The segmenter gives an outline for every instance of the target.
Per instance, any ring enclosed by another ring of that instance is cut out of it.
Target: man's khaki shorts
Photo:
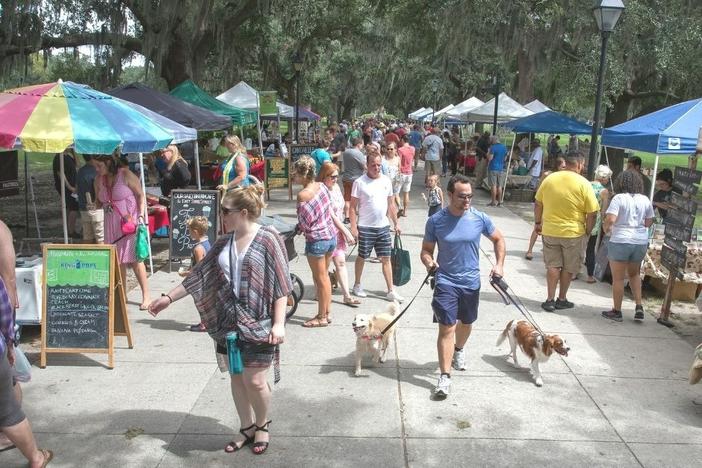
[[[544,261],[547,268],[562,268],[571,274],[575,274],[579,273],[583,260],[583,237],[569,238],[542,236]]]

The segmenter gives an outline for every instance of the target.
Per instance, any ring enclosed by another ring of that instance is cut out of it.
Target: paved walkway
[[[504,306],[485,280],[493,257],[489,240],[483,243],[481,313],[468,346],[468,371],[454,373],[452,393],[445,402],[429,399],[437,378],[436,327],[431,323],[430,290],[425,288],[401,322],[387,362],[375,368],[367,365],[364,377],[353,377],[354,336],[350,325],[355,311],[342,305],[339,293],[334,295],[333,325],[325,329],[303,329],[299,323],[315,314],[317,304],[311,301],[311,277],[304,257],[293,261],[290,268],[304,279],[308,296],[288,326],[286,343],[282,349],[282,380],[274,389],[270,450],[261,460],[246,451],[228,456],[222,449],[238,425],[226,377],[217,370],[209,337],[185,330],[197,318],[191,300],[182,300],[155,319],[129,305],[136,348],[127,350],[124,338],[117,338],[116,369],[105,369],[102,355],[50,355],[47,369],[34,369],[32,382],[25,387],[25,407],[41,446],[55,450],[55,467],[190,467],[251,466],[255,462],[271,466],[315,467],[540,466],[696,466],[702,458],[702,386],[691,387],[686,380],[693,348],[648,315],[644,324],[633,323],[633,304],[625,304],[625,323],[606,322],[598,314],[610,305],[609,286],[575,281],[568,299],[578,304],[575,310],[545,313],[538,306],[545,296],[543,263],[538,245],[534,262],[522,259],[532,227],[505,208],[486,208],[487,196],[480,191],[474,200],[475,207],[488,212],[507,239],[506,279],[546,332],[561,334],[572,348],[569,358],[554,357],[543,368],[545,386],[535,388],[526,369],[515,369],[505,362],[506,347],[497,349],[494,342],[508,320],[520,318],[516,308]],[[400,291],[408,298],[413,295],[425,273],[418,258],[426,214],[416,183],[412,209],[402,221],[404,246],[413,253],[414,279]],[[380,295],[384,294],[379,264],[368,264],[364,273],[364,288]],[[155,296],[181,281],[177,274],[158,273],[150,281]],[[288,202],[271,202],[268,213],[294,217],[294,205]],[[0,454],[0,467],[25,466],[16,450]],[[381,297],[369,297],[358,311],[373,312],[387,305]]]

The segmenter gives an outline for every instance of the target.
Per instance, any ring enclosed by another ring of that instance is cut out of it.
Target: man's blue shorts
[[[458,319],[465,324],[471,324],[476,321],[478,313],[479,301],[479,290],[456,287],[444,284],[436,284],[432,304],[432,308],[434,312],[434,321],[446,325],[455,325]]]

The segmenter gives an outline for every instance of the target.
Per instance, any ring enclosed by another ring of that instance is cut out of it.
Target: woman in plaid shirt
[[[29,462],[30,467],[44,467],[53,459],[52,451],[38,449],[30,424],[14,395],[12,368],[15,362],[14,341],[14,322],[15,310],[19,305],[15,281],[15,254],[13,246],[12,234],[4,222],[0,221],[0,431],[14,444],[3,450],[17,447]]]
[[[305,253],[312,272],[317,294],[318,304],[318,312],[316,316],[302,325],[306,327],[325,327],[331,322],[329,318],[331,302],[331,287],[328,270],[332,255],[337,245],[337,228],[334,223],[331,195],[323,183],[315,182],[315,175],[316,165],[313,159],[307,156],[302,156],[295,164],[295,178],[297,183],[302,183],[304,187],[298,194],[297,201],[298,227],[304,233],[306,240]]]

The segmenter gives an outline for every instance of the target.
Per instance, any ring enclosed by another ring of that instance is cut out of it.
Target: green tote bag
[[[411,275],[411,266],[410,253],[403,249],[400,236],[397,233],[394,238],[394,243],[391,252],[391,259],[393,279],[393,284],[396,286],[402,286],[409,282]]]

